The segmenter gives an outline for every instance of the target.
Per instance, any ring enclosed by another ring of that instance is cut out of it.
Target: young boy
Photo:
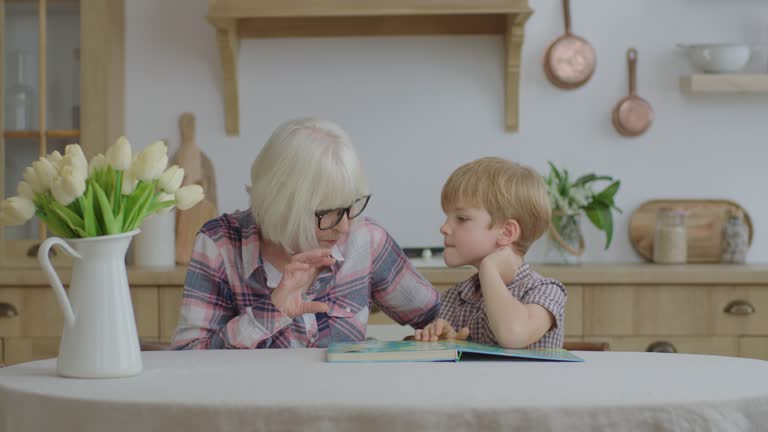
[[[563,348],[564,311],[567,295],[565,287],[557,280],[545,278],[533,271],[524,262],[524,257],[532,243],[548,229],[551,216],[551,208],[545,184],[541,176],[531,168],[501,158],[485,157],[463,165],[452,173],[442,190],[441,205],[447,217],[440,230],[444,238],[444,260],[449,267],[468,265],[476,267],[479,272],[445,292],[437,320],[415,333],[414,340],[433,341],[445,338],[462,339],[509,348]]]

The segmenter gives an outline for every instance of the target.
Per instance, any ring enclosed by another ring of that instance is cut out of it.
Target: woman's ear
[[[497,242],[500,246],[509,246],[514,244],[520,237],[521,233],[521,229],[519,223],[514,219],[508,219],[501,225],[501,229],[498,235]]]

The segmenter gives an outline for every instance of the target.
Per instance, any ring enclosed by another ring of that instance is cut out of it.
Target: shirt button
[[[351,313],[351,309],[352,308],[349,307],[345,308],[345,311],[349,313],[350,311]]]

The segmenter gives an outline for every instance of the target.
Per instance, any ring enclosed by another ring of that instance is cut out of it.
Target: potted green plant
[[[604,232],[606,237],[605,250],[610,246],[613,235],[613,211],[622,212],[615,204],[614,198],[620,187],[620,181],[609,176],[590,173],[575,178],[570,175],[567,169],[559,168],[549,160],[550,171],[545,179],[553,211],[551,224],[548,235],[549,239],[547,254],[547,260],[568,263],[577,263],[584,250],[585,246],[580,224],[581,214],[585,214],[597,229]],[[608,182],[607,186],[598,190],[596,184]]]

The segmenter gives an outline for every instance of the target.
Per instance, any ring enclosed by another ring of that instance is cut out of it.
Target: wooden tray
[[[663,207],[671,207],[687,210],[688,263],[715,263],[720,262],[721,250],[721,230],[727,219],[727,210],[741,210],[749,230],[749,242],[751,246],[753,235],[753,227],[751,218],[744,208],[737,203],[729,200],[711,199],[666,199],[647,201],[635,210],[631,216],[629,229],[630,241],[637,252],[648,261],[652,260],[652,252],[657,210]]]

